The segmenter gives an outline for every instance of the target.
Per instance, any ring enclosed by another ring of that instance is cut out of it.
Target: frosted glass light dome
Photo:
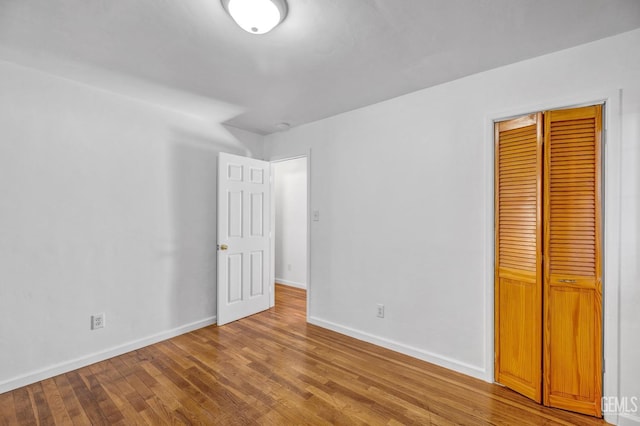
[[[286,17],[287,7],[284,0],[222,0],[223,5],[229,14],[240,27],[246,31],[253,34],[263,34],[269,32],[274,28]]]

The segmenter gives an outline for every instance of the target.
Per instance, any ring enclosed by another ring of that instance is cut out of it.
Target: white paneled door
[[[269,270],[271,245],[270,240],[270,163],[254,159],[220,152],[218,166],[218,267],[217,322],[219,326],[270,308],[270,295]]]

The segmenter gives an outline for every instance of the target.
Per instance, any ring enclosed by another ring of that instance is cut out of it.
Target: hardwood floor
[[[222,327],[211,326],[102,362],[0,395],[0,425],[74,424],[78,425],[187,424],[225,425],[244,424],[288,425],[312,424],[423,425],[476,425],[495,424],[520,425],[603,425],[601,420],[540,406],[509,390],[305,323],[305,291],[277,285],[275,308]]]

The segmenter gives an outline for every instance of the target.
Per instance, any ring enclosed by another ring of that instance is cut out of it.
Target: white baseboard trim
[[[306,284],[288,280],[283,279],[279,278],[275,278],[276,283],[298,288],[305,289],[307,288]]]
[[[630,414],[622,413],[618,415],[618,420],[617,425],[620,426],[636,426],[640,425],[640,417],[638,416],[632,415]],[[606,416],[605,419],[606,421]]]
[[[98,352],[90,354],[57,364],[1,382],[0,383],[0,394],[43,380],[62,374],[111,358],[133,351],[188,332],[211,325],[216,323],[216,316],[207,318],[136,340]]]
[[[315,325],[370,343],[437,365],[461,373],[477,378],[484,381],[493,382],[493,377],[487,377],[488,372],[484,369],[444,356],[420,349],[388,339],[347,327],[316,317],[310,316],[308,322]]]

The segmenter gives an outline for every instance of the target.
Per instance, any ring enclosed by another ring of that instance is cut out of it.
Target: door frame
[[[302,158],[306,158],[306,173],[307,195],[306,200],[307,206],[306,229],[306,255],[307,259],[306,276],[306,299],[307,304],[306,315],[307,322],[309,321],[311,302],[310,296],[312,286],[311,279],[311,186],[311,148],[306,152],[298,155],[288,156],[274,156],[265,160],[271,162],[271,230],[272,234],[271,243],[270,276],[270,287],[272,288],[271,295],[270,307],[275,306],[275,215],[275,180],[273,179],[274,173],[274,163],[278,163]]]
[[[500,121],[535,112],[600,104],[604,104],[603,137],[603,148],[602,216],[603,272],[602,276],[603,288],[603,397],[620,397],[619,378],[619,344],[620,322],[619,318],[620,258],[621,225],[620,220],[621,204],[621,108],[622,89],[605,89],[597,91],[580,93],[555,99],[546,100],[485,114],[484,151],[485,175],[485,236],[486,246],[485,280],[487,284],[485,290],[485,380],[494,383],[494,361],[495,347],[494,324],[495,253],[494,210],[494,123]],[[616,424],[619,416],[614,413],[604,413],[604,420]]]

